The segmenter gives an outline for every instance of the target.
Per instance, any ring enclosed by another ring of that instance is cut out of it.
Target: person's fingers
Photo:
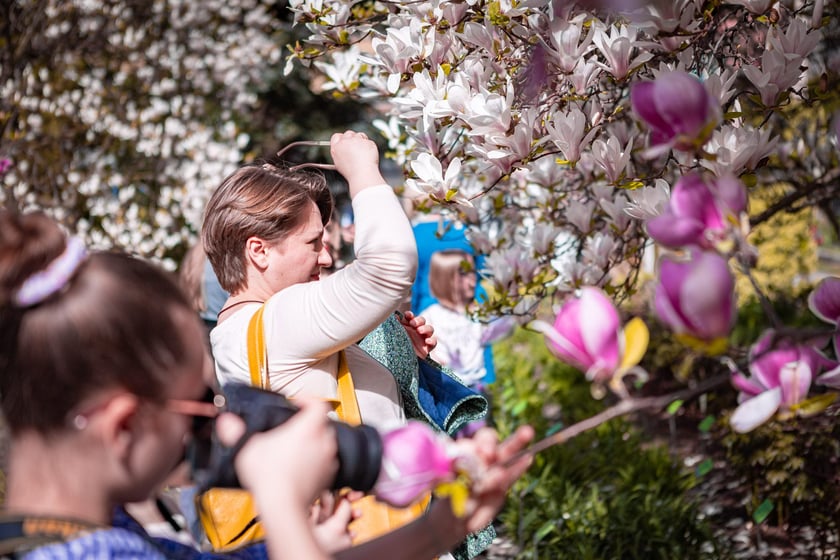
[[[534,430],[532,426],[528,425],[524,425],[517,428],[517,430],[507,438],[499,445],[498,454],[500,461],[506,461],[523,449],[534,439]]]
[[[215,430],[222,444],[226,446],[233,446],[242,436],[246,430],[245,422],[239,417],[231,413],[222,413],[216,420]]]
[[[364,497],[365,493],[357,490],[351,490],[342,495],[342,498],[350,502],[354,502],[359,500]]]

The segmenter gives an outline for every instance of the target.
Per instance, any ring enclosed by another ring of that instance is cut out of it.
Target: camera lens
[[[381,467],[383,448],[382,439],[378,431],[369,426],[351,426],[342,422],[334,422],[338,451],[339,468],[331,489],[349,488],[365,492],[372,489],[378,478]],[[246,438],[255,433],[269,430],[283,423],[294,415],[298,409],[280,394],[239,383],[225,385],[224,390],[228,411],[240,416],[246,423]],[[241,442],[231,449],[223,447],[214,439],[208,463],[203,465],[193,464],[193,473],[202,473],[200,486],[204,489],[211,487],[240,487],[232,465],[236,453],[241,446]]]
[[[338,447],[339,469],[333,484],[333,490],[347,487],[366,492],[372,489],[379,476],[381,465],[383,449],[382,438],[376,429],[363,425],[352,427],[344,423],[336,422],[335,427]]]

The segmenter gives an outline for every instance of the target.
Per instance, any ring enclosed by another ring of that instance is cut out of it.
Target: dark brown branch
[[[732,375],[726,373],[703,381],[696,386],[688,388],[665,395],[637,398],[633,397],[625,399],[595,415],[572,425],[539,441],[528,448],[521,451],[504,463],[504,465],[509,465],[526,456],[532,456],[553,446],[564,443],[573,438],[602,424],[618,417],[642,410],[661,410],[671,403],[680,400],[684,401],[692,399],[727,382]]]
[[[795,203],[813,194],[825,189],[828,192],[821,198],[828,199],[832,190],[837,187],[830,184],[837,180],[840,175],[840,169],[835,169],[825,175],[819,181],[815,181],[807,185],[800,186],[773,203],[756,216],[750,218],[750,225],[754,227],[768,220],[781,211],[789,210]]]

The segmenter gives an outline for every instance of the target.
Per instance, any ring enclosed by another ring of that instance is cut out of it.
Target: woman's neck
[[[104,526],[110,525],[114,505],[108,497],[103,480],[102,466],[96,457],[60,438],[49,442],[39,435],[32,434],[14,438],[12,445],[8,470],[5,509],[11,513],[68,518]]]

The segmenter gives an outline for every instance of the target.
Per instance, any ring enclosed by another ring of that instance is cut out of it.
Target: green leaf
[[[563,422],[558,422],[547,429],[545,434],[546,436],[547,437],[562,430],[565,426]]]
[[[519,400],[511,409],[511,414],[514,416],[518,416],[526,409],[527,405],[527,401],[523,400]]]
[[[774,503],[769,499],[765,499],[756,509],[753,514],[753,521],[757,524],[762,523],[774,509]]]
[[[711,458],[708,458],[703,461],[697,465],[695,472],[696,476],[699,477],[705,476],[707,474],[713,469],[713,462]]]
[[[541,541],[543,538],[555,529],[555,523],[552,519],[544,523],[536,532],[534,536],[534,541],[537,542]]]
[[[673,415],[683,406],[684,400],[678,399],[668,405],[666,410],[669,415]]]
[[[715,422],[715,416],[709,415],[702,420],[698,425],[698,430],[702,433],[708,433],[711,429]]]

